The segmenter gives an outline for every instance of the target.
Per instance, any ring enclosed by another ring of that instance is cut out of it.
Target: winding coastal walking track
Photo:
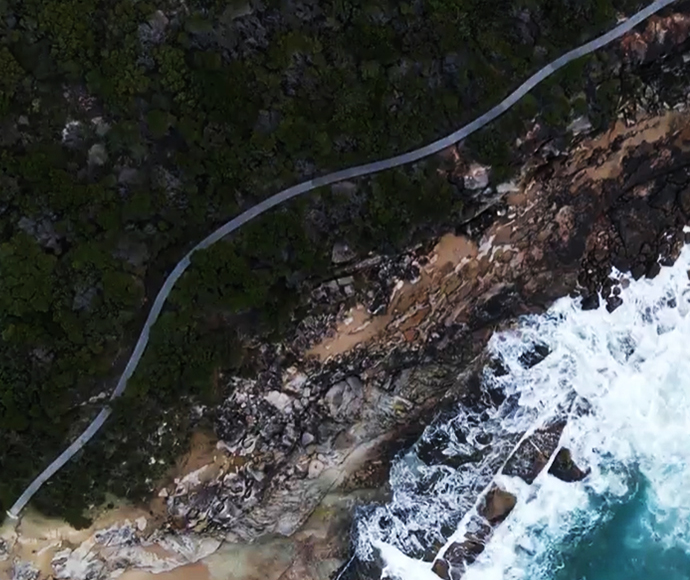
[[[504,100],[469,124],[447,136],[416,150],[387,159],[339,171],[307,181],[284,190],[261,202],[223,225],[200,242],[181,259],[165,281],[156,297],[135,347],[110,399],[114,400],[123,393],[147,346],[150,330],[156,321],[174,285],[189,266],[193,252],[207,248],[253,219],[274,207],[290,199],[318,188],[344,180],[368,175],[414,162],[439,152],[467,137],[505,112],[542,81],[571,61],[597,50],[618,38],[652,15],[677,0],[657,0],[603,35],[568,52],[542,68],[528,79]],[[84,432],[29,485],[7,513],[13,519],[18,518],[21,511],[39,488],[75,455],[99,430],[112,412],[111,407],[106,405]]]

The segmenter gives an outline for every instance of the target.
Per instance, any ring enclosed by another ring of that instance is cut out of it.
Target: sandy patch
[[[569,164],[574,172],[580,172],[580,179],[592,181],[600,181],[604,179],[614,179],[620,177],[622,170],[622,161],[632,150],[644,142],[655,143],[669,136],[678,120],[680,115],[677,111],[670,110],[663,115],[642,120],[631,127],[626,127],[625,123],[620,120],[615,123],[611,130],[592,139],[584,141],[580,146],[578,153]],[[596,167],[584,162],[583,158],[589,158],[598,148],[608,153],[605,161]],[[613,142],[620,137],[624,138],[618,151],[611,153]],[[587,169],[581,170],[582,166]]]
[[[134,570],[130,570],[119,576],[119,580],[216,580],[222,577],[217,576],[212,576],[207,566],[201,562],[197,563],[181,566],[173,570],[159,573],[145,572]]]
[[[477,257],[479,248],[466,237],[447,234],[441,237],[428,257],[427,263],[421,270],[419,279],[412,282],[399,282],[394,289],[387,312],[376,316],[371,316],[361,304],[347,311],[345,319],[338,324],[333,335],[325,339],[310,349],[307,353],[323,361],[349,351],[359,345],[363,345],[380,338],[383,333],[390,329],[402,332],[405,340],[410,341],[417,339],[416,328],[434,308],[428,303],[429,290],[438,284],[441,279],[457,277],[458,270]]]
[[[372,317],[363,305],[358,305],[348,311],[344,320],[339,323],[333,336],[327,338],[310,349],[306,354],[310,356],[314,356],[323,361],[347,352],[359,344],[365,344],[380,334],[391,320],[391,316],[387,315],[376,316]]]

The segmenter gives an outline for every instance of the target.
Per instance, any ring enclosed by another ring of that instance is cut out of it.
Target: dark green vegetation
[[[454,129],[491,107],[540,65],[612,24],[616,10],[631,13],[640,4],[631,0],[437,0],[417,2],[339,0],[247,3],[230,0],[188,0],[189,13],[178,4],[143,0],[0,0],[0,399],[0,513],[85,424],[100,404],[81,402],[110,387],[122,369],[147,309],[167,272],[196,240],[256,201],[309,176],[415,148]],[[357,250],[393,251],[442,223],[451,224],[462,202],[459,194],[427,163],[415,169],[396,170],[359,183],[356,196],[323,191],[274,211],[198,257],[173,294],[152,336],[152,343],[107,429],[36,497],[37,507],[78,521],[84,505],[100,501],[107,490],[126,497],[141,497],[163,465],[149,466],[149,457],[169,458],[186,432],[191,400],[213,400],[212,369],[242,366],[242,337],[248,327],[261,334],[281,331],[299,301],[300,289],[329,275],[331,246],[336,237],[348,240]],[[575,63],[487,130],[468,140],[478,159],[494,164],[497,176],[508,173],[513,158],[511,144],[530,116],[542,109],[549,123],[565,124],[588,76],[583,63]],[[579,106],[607,121],[611,97],[599,103],[581,98]],[[80,121],[63,139],[61,134],[68,120]],[[164,421],[170,430],[161,438],[154,433]],[[313,206],[323,208],[323,220],[313,218]]]

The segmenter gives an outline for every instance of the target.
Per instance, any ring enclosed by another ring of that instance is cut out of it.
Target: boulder
[[[479,541],[485,544],[491,536],[493,529],[485,519],[477,516],[473,516],[468,523],[467,530],[465,537],[472,540]]]
[[[284,393],[275,390],[268,393],[263,397],[266,401],[275,408],[282,413],[288,413],[291,411],[291,407],[293,400],[290,396]]]
[[[517,499],[514,495],[494,485],[488,493],[480,510],[480,514],[492,525],[496,525],[504,521],[508,516],[516,505]]]
[[[89,149],[88,154],[88,164],[91,166],[102,166],[107,162],[108,158],[107,152],[104,144],[100,143],[96,143]]]
[[[559,420],[542,429],[536,431],[523,441],[506,463],[502,473],[506,475],[519,477],[529,484],[533,482],[546,465],[549,459],[556,449],[566,423],[565,420]]]
[[[623,299],[618,296],[610,296],[606,301],[606,308],[609,313],[611,313],[623,304]]]
[[[566,129],[574,135],[578,135],[582,133],[588,133],[592,129],[592,125],[589,119],[584,116],[580,116],[572,121]]]
[[[350,261],[354,259],[356,255],[351,249],[347,243],[339,241],[333,245],[331,257],[332,257],[332,262],[337,265],[345,263]]]
[[[305,447],[309,445],[315,441],[315,439],[314,435],[308,432],[304,432],[301,437],[301,444]]]
[[[442,558],[439,558],[434,561],[432,568],[432,572],[444,580],[451,580],[450,573],[450,567],[448,561]]]
[[[590,472],[590,468],[584,471],[577,466],[572,459],[571,452],[565,448],[560,449],[553,462],[548,472],[555,477],[565,482],[575,482],[580,481],[586,477]]]
[[[464,177],[464,185],[467,190],[482,190],[488,186],[490,179],[489,173],[491,168],[474,163],[469,168],[468,172]]]
[[[330,414],[335,420],[339,422],[354,418],[359,412],[363,402],[363,386],[361,381],[358,377],[352,376],[333,385],[326,394],[325,399]]]
[[[466,539],[461,542],[455,542],[449,546],[444,555],[444,558],[454,566],[458,565],[469,564],[475,561],[479,554],[483,551],[485,546],[483,542],[473,539]]]
[[[432,569],[438,576],[447,580],[456,580],[462,576],[468,565],[472,564],[483,551],[488,540],[492,533],[492,527],[481,517],[473,516],[469,522],[468,527],[463,539],[458,542],[453,542],[446,550],[442,558],[437,558],[434,562]]]
[[[323,462],[317,459],[313,459],[310,463],[308,467],[308,472],[307,477],[310,479],[314,479],[318,477],[324,470],[325,466]]]
[[[522,365],[526,368],[532,368],[545,359],[551,352],[548,346],[542,343],[537,343],[531,347],[531,349],[522,354],[519,358]]]

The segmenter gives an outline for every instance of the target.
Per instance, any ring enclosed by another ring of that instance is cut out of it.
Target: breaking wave
[[[652,574],[670,580],[690,577],[690,250],[686,247],[673,267],[663,269],[654,280],[630,281],[616,272],[612,274],[623,281],[623,305],[609,315],[605,309],[582,311],[576,298],[559,300],[545,315],[523,318],[514,330],[494,335],[488,348],[499,364],[485,371],[478,399],[455,415],[438,420],[406,455],[397,461],[391,473],[392,499],[387,505],[373,507],[361,513],[356,524],[356,552],[360,561],[380,560],[384,577],[405,580],[437,580],[431,569],[434,557],[463,533],[480,495],[493,481],[518,497],[516,506],[503,524],[497,526],[484,550],[463,574],[465,580],[581,580],[648,579]],[[521,479],[499,473],[509,455],[526,436],[555,417],[568,418],[559,443],[569,449],[576,464],[592,470],[583,481],[565,483],[543,469],[531,485]]]

